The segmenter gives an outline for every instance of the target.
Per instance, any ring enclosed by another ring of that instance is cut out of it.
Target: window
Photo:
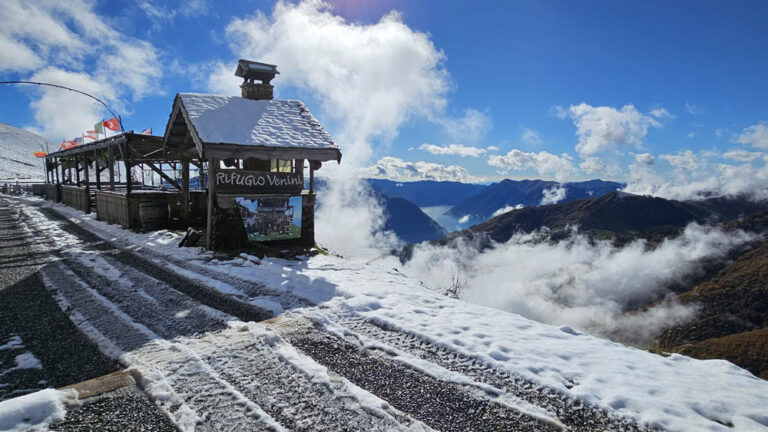
[[[293,172],[293,160],[289,160],[271,159],[271,163],[270,172],[290,173]]]

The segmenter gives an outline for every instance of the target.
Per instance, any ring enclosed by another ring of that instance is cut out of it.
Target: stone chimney
[[[273,86],[269,83],[278,73],[277,66],[248,60],[240,59],[238,65],[235,75],[244,79],[241,89],[241,94],[243,98],[256,100],[269,99],[273,99]]]

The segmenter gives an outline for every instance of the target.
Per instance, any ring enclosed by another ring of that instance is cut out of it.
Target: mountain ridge
[[[553,191],[562,188],[564,193],[563,198],[558,202],[567,202],[604,195],[625,186],[624,184],[596,179],[582,182],[569,182],[563,183],[535,179],[515,180],[505,179],[499,182],[491,184],[476,194],[458,203],[447,211],[456,218],[469,217],[470,223],[479,223],[492,217],[497,211],[506,207],[514,207],[520,205],[527,207],[542,205],[545,190]]]
[[[44,159],[35,157],[33,153],[39,151],[45,151],[56,146],[43,137],[33,133],[4,123],[0,123],[0,148],[2,152],[0,156],[0,180],[14,180],[19,179],[40,180],[44,179]]]

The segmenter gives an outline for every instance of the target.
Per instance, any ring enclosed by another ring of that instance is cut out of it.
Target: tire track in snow
[[[120,260],[122,254],[111,254],[78,245],[74,253],[60,253],[61,260],[44,270],[46,281],[61,305],[79,326],[106,351],[130,367],[148,391],[184,430],[274,430],[282,428],[273,418],[295,430],[320,431],[352,430],[424,430],[424,426],[342,379],[331,377],[325,369],[297,351],[274,333],[268,334],[261,325],[243,323],[224,313],[201,304],[177,291],[172,286],[145,273],[131,261]]]
[[[147,327],[138,323],[78,277],[62,263],[43,269],[46,282],[69,313],[78,315],[74,321],[110,355],[118,357],[127,366],[134,369],[142,379],[148,391],[168,414],[184,429],[191,429],[199,418],[207,422],[194,430],[214,430],[216,424],[229,425],[244,431],[257,424],[262,430],[275,429],[268,416],[259,414],[260,409],[254,403],[248,411],[231,407],[247,407],[247,400],[229,387],[225,381],[206,371],[195,358],[164,341]],[[146,352],[163,353],[164,363],[152,363],[154,358]]]
[[[640,426],[630,419],[616,417],[600,407],[589,405],[518,375],[502,370],[496,369],[476,358],[463,354],[414,334],[398,330],[384,324],[358,316],[329,315],[325,310],[320,312],[331,326],[340,326],[344,335],[356,338],[360,344],[375,349],[382,349],[371,346],[364,339],[369,338],[379,343],[472,379],[479,383],[485,384],[508,393],[532,405],[543,408],[572,431],[590,432],[597,430],[605,430],[629,432],[648,431],[653,429]]]
[[[438,430],[481,431],[561,431],[561,426],[540,416],[534,416],[486,395],[476,389],[473,391],[464,386],[438,379],[414,368],[392,360],[384,353],[359,347],[342,338],[319,330],[307,320],[302,326],[301,319],[284,318],[283,323],[300,323],[277,329],[279,333],[293,345],[323,365],[371,393],[385,400],[397,409]]]

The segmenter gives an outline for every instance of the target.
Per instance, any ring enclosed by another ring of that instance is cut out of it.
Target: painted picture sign
[[[249,199],[238,197],[235,201],[238,207],[249,241],[270,241],[301,238],[301,222],[302,200],[301,196],[274,196]]]
[[[304,185],[303,175],[299,173],[263,172],[257,171],[235,170],[223,170],[216,173],[215,178],[215,187],[218,193],[229,194],[263,194],[273,193],[296,194],[300,193]]]

